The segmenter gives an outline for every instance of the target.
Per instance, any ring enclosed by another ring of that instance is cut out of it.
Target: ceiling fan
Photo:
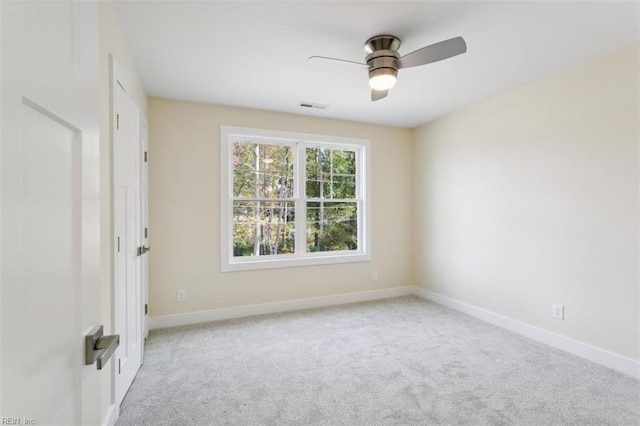
[[[308,59],[326,59],[367,66],[369,75],[369,83],[372,90],[370,100],[375,101],[385,98],[391,88],[395,85],[399,68],[400,69],[424,65],[453,57],[466,52],[467,48],[465,41],[461,36],[423,47],[401,57],[398,52],[401,42],[398,37],[391,35],[377,35],[367,40],[364,46],[366,57],[364,63],[360,62],[323,56],[312,56]]]

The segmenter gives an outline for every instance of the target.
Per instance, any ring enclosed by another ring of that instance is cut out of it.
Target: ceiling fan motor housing
[[[390,35],[379,35],[372,37],[365,42],[364,49],[367,54],[370,54],[376,51],[385,50],[392,50],[397,52],[401,44],[400,39],[394,36]]]
[[[364,49],[367,54],[366,58],[366,62],[369,67],[369,78],[371,79],[379,75],[392,75],[397,78],[397,72],[399,65],[398,60],[400,56],[397,50],[400,46],[400,41],[397,37],[389,35],[379,35],[371,38],[365,43]]]

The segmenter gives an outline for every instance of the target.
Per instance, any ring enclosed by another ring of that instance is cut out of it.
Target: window
[[[223,271],[230,271],[360,261],[370,260],[369,239],[369,202],[368,155],[369,141],[359,139],[221,126],[221,266]]]

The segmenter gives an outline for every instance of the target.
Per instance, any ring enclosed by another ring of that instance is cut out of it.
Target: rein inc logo
[[[36,423],[35,419],[24,417],[6,417],[2,416],[4,417],[0,417],[0,425],[35,425]]]

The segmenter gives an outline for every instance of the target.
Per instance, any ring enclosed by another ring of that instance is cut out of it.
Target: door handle
[[[137,251],[137,255],[140,256],[150,251],[151,247],[143,246],[142,247],[138,247]]]
[[[103,336],[103,326],[101,325],[93,328],[89,334],[85,336],[85,365],[90,365],[96,362],[98,371],[104,367],[119,345],[119,335],[113,335]]]

